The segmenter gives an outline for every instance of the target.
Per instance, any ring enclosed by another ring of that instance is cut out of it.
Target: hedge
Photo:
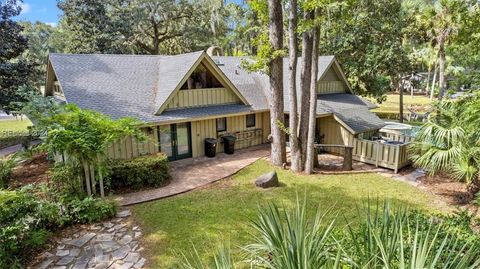
[[[164,154],[160,153],[159,154],[140,157],[129,160],[111,160],[109,164],[110,176],[110,181],[109,183],[112,189],[118,189],[127,187],[137,189],[144,187],[157,187],[166,183],[170,178],[168,167],[168,159]]]

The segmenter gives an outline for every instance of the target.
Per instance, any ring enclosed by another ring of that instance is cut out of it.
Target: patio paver
[[[259,159],[270,154],[270,145],[262,145],[246,149],[238,150],[232,155],[228,155],[223,153],[219,154],[214,158],[200,157],[202,158],[193,158],[172,162],[170,168],[172,179],[169,185],[160,188],[119,195],[116,199],[120,205],[124,206],[136,204],[163,198],[172,196],[193,190],[230,176]]]

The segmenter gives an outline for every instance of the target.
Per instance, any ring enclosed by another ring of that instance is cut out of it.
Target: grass
[[[311,214],[318,206],[326,210],[331,209],[342,214],[340,220],[343,224],[347,221],[355,221],[357,208],[371,199],[389,199],[395,204],[400,204],[421,210],[437,212],[441,209],[431,202],[436,198],[405,183],[386,178],[377,174],[337,175],[295,175],[291,172],[277,169],[278,176],[283,185],[281,188],[262,190],[253,186],[253,182],[256,177],[273,169],[266,161],[260,160],[242,170],[229,180],[221,181],[207,188],[191,192],[178,196],[135,206],[132,212],[144,231],[143,243],[145,248],[144,254],[149,262],[149,268],[175,268],[181,253],[191,254],[193,243],[203,259],[210,257],[215,246],[220,242],[228,242],[234,250],[248,242],[251,237],[250,220],[257,216],[258,206],[273,201],[285,206],[291,206],[295,202],[297,193],[302,197],[306,193]]]
[[[404,94],[404,112],[408,112],[407,108],[413,106],[417,108],[419,113],[424,113],[428,111],[429,106],[432,102],[429,97],[425,96],[412,96],[408,94]],[[379,104],[379,108],[373,110],[373,112],[384,113],[399,113],[399,94],[387,94],[387,100]]]
[[[0,120],[0,131],[1,133],[6,132],[27,132],[27,127],[31,126],[32,124],[30,120],[26,119],[20,120],[13,119],[11,120]],[[0,134],[1,137],[4,134]]]
[[[20,144],[23,140],[24,136],[28,135],[28,127],[32,125],[31,121],[27,119],[19,120],[14,119],[10,120],[0,120],[0,149],[2,149],[13,145]]]

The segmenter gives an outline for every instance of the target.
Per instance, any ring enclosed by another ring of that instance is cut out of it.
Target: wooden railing
[[[234,92],[228,89],[224,88],[210,88],[208,89],[203,89],[181,90],[178,91],[177,95],[174,96],[169,104],[168,103],[167,109],[182,108],[205,106],[211,105],[224,104],[239,103],[240,99],[236,96]]]
[[[409,156],[407,151],[408,143],[401,144],[395,145],[391,144],[387,144],[380,141],[374,141],[359,139],[355,138],[353,146],[354,147],[353,154],[353,160],[359,161],[375,165],[378,167],[382,167],[386,168],[393,169],[396,174],[400,169],[410,164]]]

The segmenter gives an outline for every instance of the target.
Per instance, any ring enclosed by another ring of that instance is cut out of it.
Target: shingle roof
[[[376,114],[369,111],[369,107],[374,106],[371,103],[355,95],[345,93],[343,94],[331,94],[319,95],[317,105],[317,114],[323,113],[326,114],[331,113],[336,116],[354,131],[354,133],[361,133],[363,132],[382,128],[385,124]]]
[[[242,60],[250,58],[242,57],[212,57],[219,68],[245,98],[251,106],[239,105],[226,105],[169,110],[164,111],[161,115],[154,115],[179,84],[181,80],[203,53],[202,51],[173,56],[83,54],[79,55],[69,54],[50,54],[49,58],[68,102],[75,103],[82,108],[92,109],[116,118],[130,116],[146,122],[161,122],[199,118],[210,116],[244,113],[268,110],[269,80],[266,75],[254,72],[250,73],[240,67]],[[368,130],[381,128],[384,124],[377,116],[369,111],[374,105],[352,94],[332,94],[319,96],[317,114],[334,114],[356,133]],[[289,109],[288,94],[289,85],[288,74],[288,59],[284,59],[284,99],[286,113]],[[319,78],[334,61],[334,56],[321,56],[319,60]],[[297,77],[297,86],[300,79],[300,65]]]

